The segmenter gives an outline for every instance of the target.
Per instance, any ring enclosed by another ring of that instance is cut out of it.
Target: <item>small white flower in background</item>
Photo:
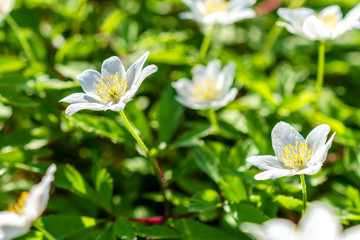
[[[15,2],[15,0],[0,0],[0,24],[10,12],[12,9]]]
[[[223,0],[182,0],[191,10],[183,13],[179,16],[184,19],[192,19],[202,24],[210,25],[217,24],[231,24],[238,21],[245,19],[253,18],[257,15],[254,10],[250,8],[257,0],[229,0],[231,1]]]
[[[219,109],[235,99],[238,91],[236,88],[231,88],[234,80],[235,65],[232,62],[228,64],[221,71],[221,65],[219,60],[213,60],[206,66],[198,65],[193,68],[193,77],[192,81],[184,78],[178,80],[172,84],[177,93],[176,100],[183,105],[189,108],[196,109]]]
[[[146,77],[157,71],[158,67],[154,65],[150,65],[142,69],[145,62],[150,52],[147,52],[141,57],[126,71],[122,63],[118,57],[114,56],[107,59],[103,62],[101,69],[101,74],[94,70],[86,70],[77,77],[81,86],[85,93],[74,93],[60,100],[60,102],[65,102],[70,103],[65,112],[70,116],[79,111],[85,109],[97,111],[105,110],[120,111],[125,108],[126,103],[130,101]]]
[[[288,22],[278,22],[278,25],[283,26],[291,33],[300,35],[311,40],[323,40],[334,39],[342,35],[349,30],[360,28],[360,3],[350,11],[348,13],[343,19],[343,16],[340,7],[336,5],[330,6],[324,9],[318,14],[313,10],[309,8],[300,8],[296,9],[280,8],[277,13],[282,18]]]
[[[23,235],[29,231],[31,227],[32,222],[39,218],[42,214],[46,208],[49,198],[49,193],[51,185],[54,179],[54,174],[56,170],[56,165],[52,164],[47,170],[45,175],[39,184],[33,186],[28,193],[26,192],[22,193],[17,203],[9,206],[8,210],[0,212],[0,240],[5,240],[14,238]]]
[[[326,159],[328,151],[335,136],[335,132],[326,143],[326,140],[331,128],[328,125],[324,124],[318,126],[311,131],[305,139],[289,124],[285,122],[280,122],[272,129],[272,145],[276,156],[266,155],[248,157],[247,161],[264,171],[254,176],[256,180],[263,180],[279,178],[285,176],[302,175],[300,174],[312,175],[318,172]]]
[[[254,236],[256,240],[360,240],[360,225],[349,228],[344,231],[338,218],[329,206],[320,202],[314,202],[308,209],[305,214],[301,219],[298,226],[289,220],[285,219],[274,219],[266,221],[262,225],[251,223],[244,223],[240,226],[242,230],[249,233]]]

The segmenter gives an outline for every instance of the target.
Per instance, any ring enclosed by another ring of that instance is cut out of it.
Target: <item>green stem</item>
[[[304,215],[306,210],[307,197],[307,193],[306,188],[305,178],[304,174],[301,174],[300,176],[302,187],[302,192],[303,202],[303,206],[302,215]]]
[[[208,110],[209,114],[209,119],[211,124],[215,130],[216,132],[219,128],[217,118],[216,113],[214,109],[211,108]]]
[[[318,104],[321,94],[323,85],[324,77],[325,59],[325,43],[324,41],[320,41],[319,43],[318,62],[317,76],[316,87],[316,104],[315,102],[316,109],[318,108]]]
[[[166,187],[166,180],[163,175],[163,173],[157,161],[154,157],[152,157],[147,147],[141,139],[136,133],[132,127],[125,114],[124,111],[120,111],[120,114],[126,126],[134,138],[140,146],[143,151],[145,152],[146,156],[149,160],[154,170],[156,176],[159,182],[164,200],[164,215],[167,219],[170,215],[169,209],[169,205],[167,200],[165,191]]]
[[[43,233],[44,237],[49,240],[55,240],[57,239],[53,236],[46,230],[45,229],[38,221],[36,221],[31,224],[38,230]]]
[[[14,19],[9,15],[5,18],[7,22],[14,32],[19,40],[29,60],[33,63],[34,63],[37,61],[29,44],[26,38],[23,34],[20,28]]]
[[[199,55],[199,61],[202,62],[205,60],[207,52],[211,42],[213,34],[215,30],[215,25],[211,25],[209,30],[207,34],[205,36],[201,45]]]

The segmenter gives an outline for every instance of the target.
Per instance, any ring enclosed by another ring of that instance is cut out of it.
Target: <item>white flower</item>
[[[208,25],[217,24],[231,24],[240,20],[252,18],[256,16],[256,14],[254,10],[250,8],[257,0],[229,0],[231,1],[223,0],[182,0],[191,10],[183,13],[179,16],[184,19],[192,19],[202,24],[210,24]]]
[[[235,65],[232,63],[227,64],[221,72],[221,65],[219,60],[213,60],[205,67],[201,65],[195,66],[193,70],[193,80],[185,79],[186,78],[180,79],[172,84],[177,93],[176,100],[183,105],[189,108],[196,109],[218,109],[226,105],[230,102],[235,99],[238,91],[236,88],[231,88],[234,79]]]
[[[52,164],[47,170],[45,175],[39,184],[33,186],[28,193],[26,192],[22,193],[19,199],[17,204],[11,205],[8,210],[0,212],[0,240],[11,239],[23,235],[29,231],[31,227],[32,222],[39,218],[42,214],[46,208],[49,198],[49,194],[51,183],[54,179],[54,174],[56,170],[56,165]]]
[[[10,12],[12,10],[15,0],[0,0],[0,24]]]
[[[360,240],[360,225],[349,228],[344,231],[341,224],[332,210],[329,206],[319,202],[314,202],[308,209],[300,221],[298,226],[289,220],[285,219],[274,219],[267,221],[261,225],[250,223],[243,223],[240,227],[245,231],[250,233],[258,240]]]
[[[248,157],[247,161],[264,171],[254,176],[256,180],[264,180],[272,178],[274,179],[285,176],[290,176],[304,174],[311,175],[318,172],[326,159],[328,151],[331,146],[335,133],[330,138],[326,143],[326,140],[331,128],[325,124],[320,125],[313,129],[305,139],[289,124],[285,122],[280,122],[272,129],[272,143],[275,154],[275,156],[265,155]]]
[[[124,109],[127,102],[131,100],[145,78],[159,69],[154,65],[150,65],[142,69],[145,62],[148,56],[149,52],[147,52],[141,57],[126,71],[122,63],[118,57],[114,56],[107,59],[103,62],[101,69],[101,74],[94,70],[86,70],[77,77],[81,86],[85,93],[74,93],[60,100],[60,102],[65,102],[70,103],[66,110],[66,114],[71,115],[81,110],[86,109],[97,111],[105,110],[120,111]]]
[[[360,28],[360,4],[353,8],[343,19],[343,16],[340,7],[336,5],[330,6],[324,9],[318,14],[314,10],[307,8],[290,9],[284,8],[280,8],[277,13],[282,18],[288,22],[278,22],[278,25],[283,26],[291,33],[300,35],[311,40],[323,40],[334,39],[342,35],[349,30]]]

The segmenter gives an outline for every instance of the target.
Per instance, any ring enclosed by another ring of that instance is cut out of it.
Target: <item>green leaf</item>
[[[130,101],[127,105],[125,113],[131,124],[139,130],[140,134],[140,136],[143,140],[151,142],[153,141],[153,138],[150,127],[150,122],[148,118],[145,115],[137,106],[135,101]]]
[[[217,160],[213,153],[209,150],[204,147],[195,147],[193,149],[196,155],[195,160],[195,161],[199,168],[209,176],[213,181],[218,182],[219,182],[221,178],[219,172]]]
[[[135,235],[136,230],[132,223],[128,221],[125,219],[117,219],[115,223],[114,228],[116,236],[122,239],[135,239],[136,235],[136,233]]]
[[[238,225],[239,223],[246,222],[261,223],[269,219],[264,213],[257,208],[249,204],[243,203],[238,203],[236,204],[230,204],[230,210],[235,219]]]
[[[226,200],[227,200],[232,203],[239,203],[243,200],[247,200],[247,191],[240,177],[234,175],[226,174],[225,175],[219,182],[219,186]]]
[[[189,219],[183,219],[179,220],[175,220],[171,221],[170,222],[179,233],[182,234],[182,239],[191,240],[198,240],[202,239],[211,240],[217,240],[221,239],[232,240],[238,240],[238,238],[229,234],[225,231],[212,227],[209,226],[197,221]]]
[[[99,235],[98,236],[96,239],[97,240],[116,240],[116,235],[115,237],[114,228],[112,224],[111,226],[107,228]]]
[[[64,239],[71,235],[84,229],[89,228],[95,226],[99,221],[91,217],[79,216],[71,216],[55,215],[48,216],[42,217],[39,221],[38,219],[38,224],[42,226],[47,231],[58,240]]]
[[[282,195],[278,195],[274,198],[275,202],[276,202],[280,204],[280,205],[286,209],[295,211],[300,212],[302,211],[302,207],[303,203],[302,200],[287,196]]]
[[[138,223],[133,224],[136,226],[136,231],[138,235],[147,239],[177,239],[181,238],[181,234],[180,234],[176,231],[165,225],[157,225],[147,226],[141,223],[142,224]]]
[[[219,195],[215,190],[209,189],[205,189],[204,191],[198,192],[191,198],[189,207],[189,211],[199,211],[201,212],[206,210],[210,208],[216,208],[220,206],[221,206],[221,199]]]
[[[27,64],[26,60],[19,58],[15,56],[6,56],[2,55],[4,56],[0,56],[0,74],[2,73],[9,72],[13,72],[18,71],[24,68]]]
[[[101,32],[108,34],[112,34],[115,30],[116,28],[124,18],[126,16],[126,12],[120,9],[115,9],[115,10],[108,14],[107,15],[106,19],[103,22],[100,29],[101,29]]]
[[[112,208],[112,204],[113,184],[113,180],[108,171],[104,168],[102,168],[96,167],[94,171],[94,176],[93,178],[95,182],[95,189],[98,194],[99,198],[99,201],[101,201],[103,205],[104,206],[105,206],[110,212]]]
[[[71,117],[70,116],[71,121],[77,126],[83,130],[94,134],[100,136],[108,138],[116,142],[124,142],[128,139],[132,139],[127,130],[120,126],[118,122],[106,117],[102,117],[94,115],[86,114],[80,114],[78,113]]]
[[[159,132],[161,140],[162,141],[167,143],[171,138],[179,123],[184,110],[180,104],[175,100],[174,91],[171,87],[168,87],[163,93],[160,101],[157,116],[159,124]]]

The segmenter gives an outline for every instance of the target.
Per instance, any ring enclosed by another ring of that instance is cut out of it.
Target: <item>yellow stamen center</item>
[[[102,81],[98,85],[98,89],[96,90],[100,98],[107,103],[110,102],[116,103],[119,102],[121,96],[124,95],[127,88],[127,79],[125,82],[123,77],[120,79],[118,72],[116,72],[115,76],[110,76],[110,80],[108,77],[104,82],[103,78],[99,79]]]
[[[311,151],[308,147],[308,146],[307,142],[299,144],[297,141],[295,148],[294,146],[290,144],[285,147],[283,151],[281,151],[281,160],[284,162],[285,166],[293,168],[297,170],[300,170],[305,168],[307,164],[311,157]]]
[[[24,215],[23,208],[23,207],[27,198],[28,194],[28,192],[22,192],[19,198],[17,203],[14,204],[10,204],[7,209],[7,211],[15,212],[22,215],[23,213]]]
[[[204,101],[215,100],[218,98],[219,94],[217,89],[216,88],[216,83],[210,79],[206,78],[200,83],[195,84],[193,89],[194,95],[197,99],[199,101]]]
[[[228,2],[225,0],[207,0],[205,4],[206,12],[208,14],[214,13],[222,11],[227,11],[229,9]]]
[[[330,14],[324,17],[317,16],[318,18],[319,19],[328,27],[332,29],[335,29],[339,20],[339,18],[334,14]]]

